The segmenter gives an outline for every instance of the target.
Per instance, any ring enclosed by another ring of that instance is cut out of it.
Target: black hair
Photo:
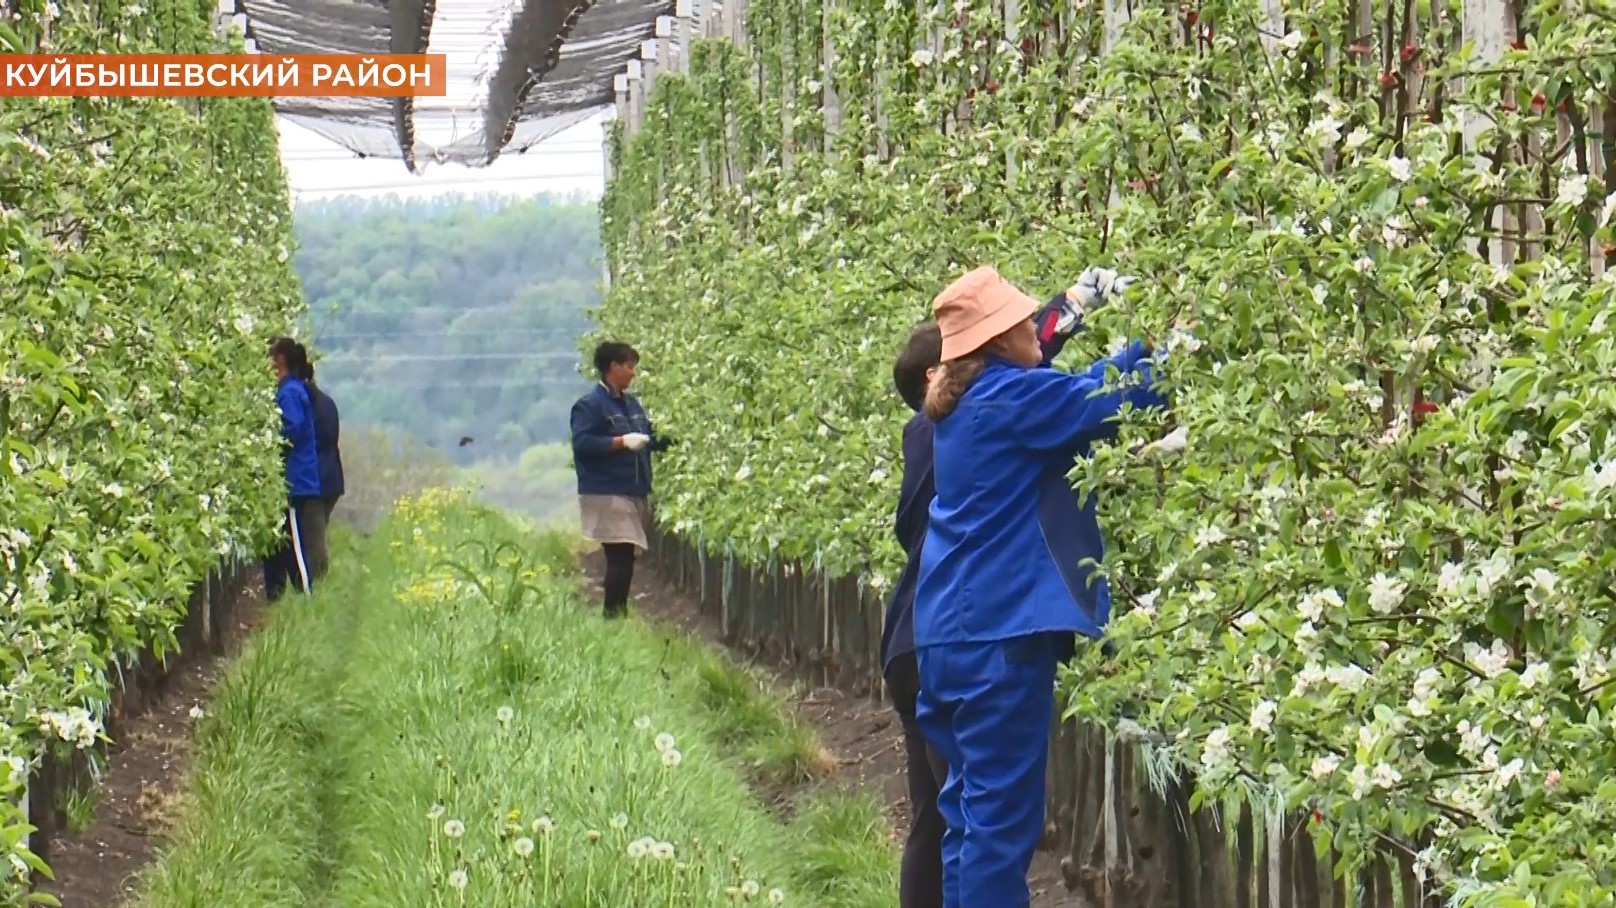
[[[893,367],[893,380],[900,396],[912,410],[919,411],[925,403],[927,387],[927,371],[941,364],[942,341],[940,329],[934,320],[916,326],[912,331],[903,349],[897,357]]]
[[[598,345],[594,354],[594,365],[599,374],[604,377],[612,365],[623,363],[638,363],[639,355],[631,345],[622,342],[608,341]]]
[[[312,367],[309,361],[306,348],[300,343],[289,337],[281,336],[272,340],[269,346],[268,355],[272,359],[278,356],[282,358],[289,372],[301,378],[307,373],[312,376]]]

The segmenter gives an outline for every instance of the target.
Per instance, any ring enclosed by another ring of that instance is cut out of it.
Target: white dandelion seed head
[[[612,818],[610,822],[611,827],[616,830],[621,830],[626,829],[630,819],[625,814],[619,813]]]
[[[457,819],[451,819],[446,821],[443,827],[444,834],[451,839],[457,839],[463,836],[465,832],[465,826],[463,822]]]
[[[516,840],[513,845],[514,850],[517,855],[524,858],[530,857],[533,853],[535,849],[535,843],[531,838],[525,837],[521,837]]]
[[[554,832],[555,828],[555,822],[548,816],[542,816],[533,821],[532,828],[534,832],[544,835],[548,835]]]
[[[668,861],[673,859],[675,855],[675,848],[670,842],[658,842],[651,846],[650,852],[652,857],[659,861]]]
[[[448,881],[449,885],[457,891],[463,891],[469,883],[469,877],[468,872],[464,869],[456,869],[449,874]]]
[[[651,729],[652,721],[649,716],[640,716],[633,721],[636,728],[643,731]]]
[[[657,750],[665,753],[671,750],[675,747],[676,741],[672,735],[665,732],[656,736],[655,745]]]
[[[439,819],[445,814],[445,807],[441,804],[435,804],[427,811],[427,818],[433,822]]]
[[[675,749],[671,749],[662,753],[662,762],[665,767],[670,768],[674,768],[680,765],[682,761],[682,756],[681,752]]]
[[[502,706],[497,711],[496,715],[498,721],[502,724],[508,724],[514,719],[514,709],[509,706]]]
[[[785,896],[784,891],[778,888],[770,889],[768,897],[769,902],[776,905],[783,904],[785,900]]]

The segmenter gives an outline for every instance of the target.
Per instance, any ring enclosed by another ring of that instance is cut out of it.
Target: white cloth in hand
[[[643,433],[630,433],[622,436],[623,446],[627,449],[633,451],[638,451],[646,447],[650,441],[650,436]]]

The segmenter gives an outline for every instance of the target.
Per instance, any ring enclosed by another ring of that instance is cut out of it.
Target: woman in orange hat
[[[1098,639],[1109,616],[1109,588],[1091,569],[1105,554],[1092,497],[1081,501],[1066,477],[1078,457],[1086,456],[1094,443],[1115,436],[1114,418],[1126,403],[1138,409],[1167,403],[1151,386],[1151,354],[1140,341],[1074,375],[1044,365],[1034,316],[1041,305],[984,266],[959,278],[934,300],[934,310],[942,338],[942,366],[927,387],[926,412],[934,423],[935,496],[922,552],[913,617],[921,687],[916,717],[925,735],[951,768],[937,803],[949,827],[943,843],[947,908],[1027,908],[1030,896],[1025,877],[1044,829],[1045,777],[1057,665],[1074,652],[1076,634]],[[1121,385],[1105,386],[1112,366],[1122,374]],[[1092,269],[1074,290],[1095,289]],[[1103,291],[1075,295],[1101,299]]]

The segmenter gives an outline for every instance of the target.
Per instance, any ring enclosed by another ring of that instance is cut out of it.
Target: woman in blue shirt
[[[942,366],[930,383],[924,409],[934,424],[935,497],[920,560],[913,624],[920,679],[917,719],[925,736],[951,767],[937,804],[949,827],[944,839],[945,903],[950,908],[1026,908],[1031,898],[1025,877],[1044,829],[1045,778],[1057,664],[1073,654],[1076,634],[1098,639],[1109,616],[1109,588],[1086,561],[1100,562],[1104,552],[1092,497],[1081,501],[1066,476],[1093,443],[1115,436],[1114,418],[1126,402],[1136,408],[1166,405],[1151,387],[1150,352],[1139,342],[1075,375],[1047,368],[1032,319],[1038,303],[983,266],[962,277],[936,297],[933,308],[942,334]],[[1105,388],[1107,371],[1114,366],[1128,387]]]
[[[894,386],[914,414],[904,426],[902,441],[902,480],[893,529],[907,558],[886,609],[881,656],[887,690],[903,730],[911,816],[901,867],[899,908],[940,908],[944,905],[942,841],[947,827],[936,803],[947,774],[947,765],[936,749],[928,746],[917,722],[916,711],[920,683],[914,643],[913,606],[921,550],[929,522],[929,510],[935,494],[933,471],[933,424],[922,410],[929,382],[941,364],[942,337],[937,323],[929,321],[915,328],[893,367]],[[1076,317],[1080,309],[1072,293],[1061,292],[1035,317],[1044,364],[1052,361],[1081,325]]]

